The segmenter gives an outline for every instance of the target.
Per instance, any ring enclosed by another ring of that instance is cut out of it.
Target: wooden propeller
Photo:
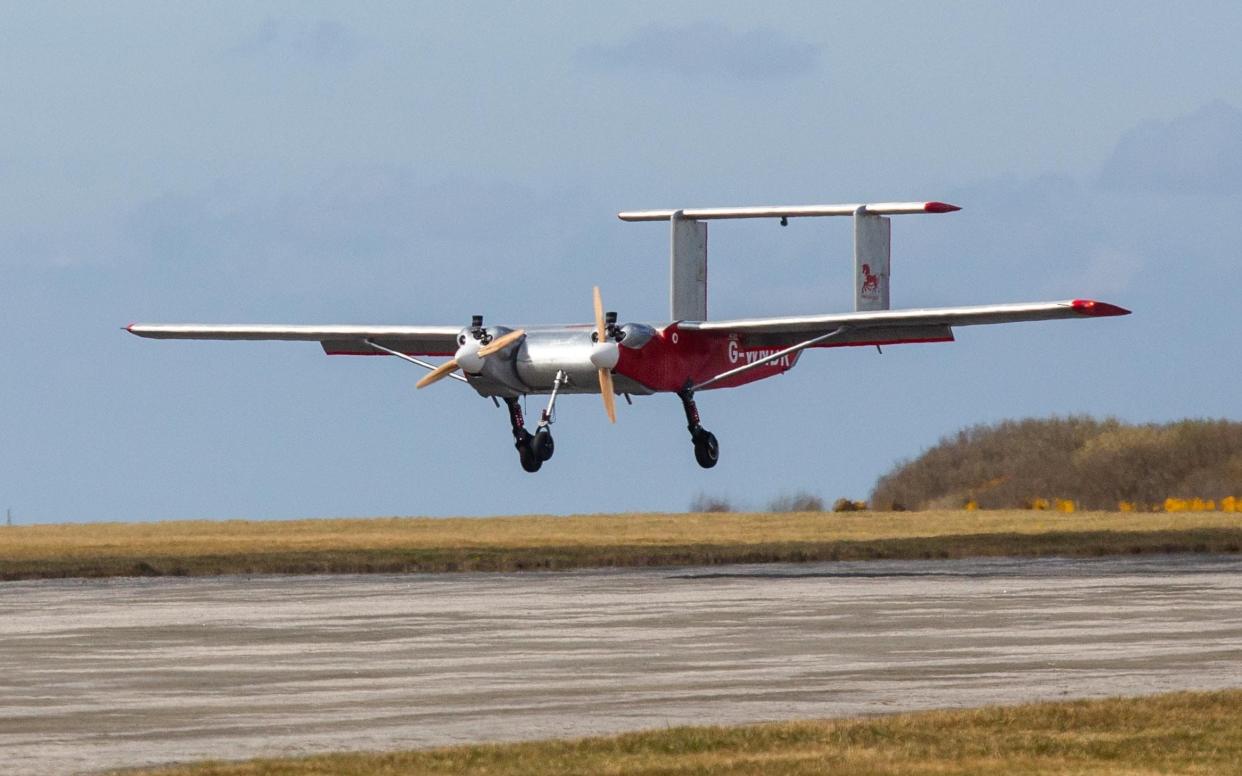
[[[478,357],[486,357],[501,350],[525,336],[525,330],[519,329],[501,336],[494,339],[488,344],[480,348],[477,352]]]
[[[457,359],[455,358],[440,365],[419,380],[416,384],[416,389],[421,389],[439,381],[458,369]]]
[[[612,423],[616,423],[615,397],[611,370],[606,368],[598,368],[598,375],[601,393],[606,413]],[[593,293],[594,308],[597,336],[597,343],[605,343],[607,339],[607,330],[601,295],[599,287],[595,285]]]

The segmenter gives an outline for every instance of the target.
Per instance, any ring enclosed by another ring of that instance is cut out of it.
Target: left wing
[[[826,340],[820,347],[867,344],[893,344],[905,342],[947,341],[952,339],[952,327],[957,326],[1128,315],[1130,311],[1115,305],[1094,300],[1077,299],[1065,301],[922,309],[867,311],[835,314],[712,321],[684,321],[677,326],[683,330],[739,334],[752,346],[793,346],[841,328],[841,333]]]
[[[460,326],[277,325],[273,324],[132,324],[125,329],[138,336],[159,339],[319,341],[326,353],[333,355],[382,355],[385,349],[408,355],[437,356],[452,356],[456,351]],[[368,340],[382,347],[377,349],[367,344]]]
[[[1058,302],[1004,304],[956,308],[862,311],[842,314],[764,318],[727,321],[687,321],[676,324],[679,329],[738,337],[749,348],[768,346],[775,348],[761,358],[718,374],[689,387],[691,392],[710,387],[723,381],[811,347],[828,347],[952,341],[952,326],[1003,323],[1068,318],[1115,316],[1130,314],[1128,310],[1111,304],[1089,300],[1078,299]]]

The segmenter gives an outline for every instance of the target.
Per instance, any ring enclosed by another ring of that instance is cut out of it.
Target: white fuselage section
[[[589,324],[540,328],[527,328],[525,337],[517,344],[485,359],[479,372],[464,372],[469,384],[483,396],[510,397],[526,394],[545,394],[551,391],[558,373],[564,373],[567,380],[559,390],[563,393],[599,393],[598,367],[590,360],[595,344],[592,339],[593,329]],[[641,347],[653,330],[643,324],[625,324],[626,337],[622,347]],[[620,375],[615,375],[615,392],[649,396],[651,390]],[[509,328],[488,328],[489,335],[497,337],[507,333]]]

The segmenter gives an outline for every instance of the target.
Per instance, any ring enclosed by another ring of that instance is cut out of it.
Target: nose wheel
[[[719,445],[715,435],[701,427],[699,414],[693,396],[693,392],[687,388],[677,394],[682,401],[687,421],[687,425],[694,448],[695,459],[702,468],[712,468],[717,464],[719,457]]]

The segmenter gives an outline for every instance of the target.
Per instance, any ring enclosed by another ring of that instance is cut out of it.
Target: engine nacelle
[[[641,349],[650,340],[656,335],[656,330],[652,327],[648,325],[639,323],[627,323],[618,328],[624,334],[619,344],[633,350]]]
[[[593,328],[586,326],[580,328],[551,330],[527,329],[526,337],[515,351],[513,359],[498,358],[501,354],[486,359],[482,376],[504,385],[517,393],[545,393],[550,391],[558,372],[563,371],[570,380],[561,390],[566,393],[597,393],[599,389],[598,369],[615,367],[615,360],[597,365],[592,357],[598,349],[611,351],[610,359],[618,358],[618,346],[633,349],[642,348],[655,334],[655,330],[644,324],[624,324],[617,329],[623,334],[620,343],[610,342],[596,344],[593,340]],[[617,389],[637,393],[648,393],[642,387],[619,383]]]

